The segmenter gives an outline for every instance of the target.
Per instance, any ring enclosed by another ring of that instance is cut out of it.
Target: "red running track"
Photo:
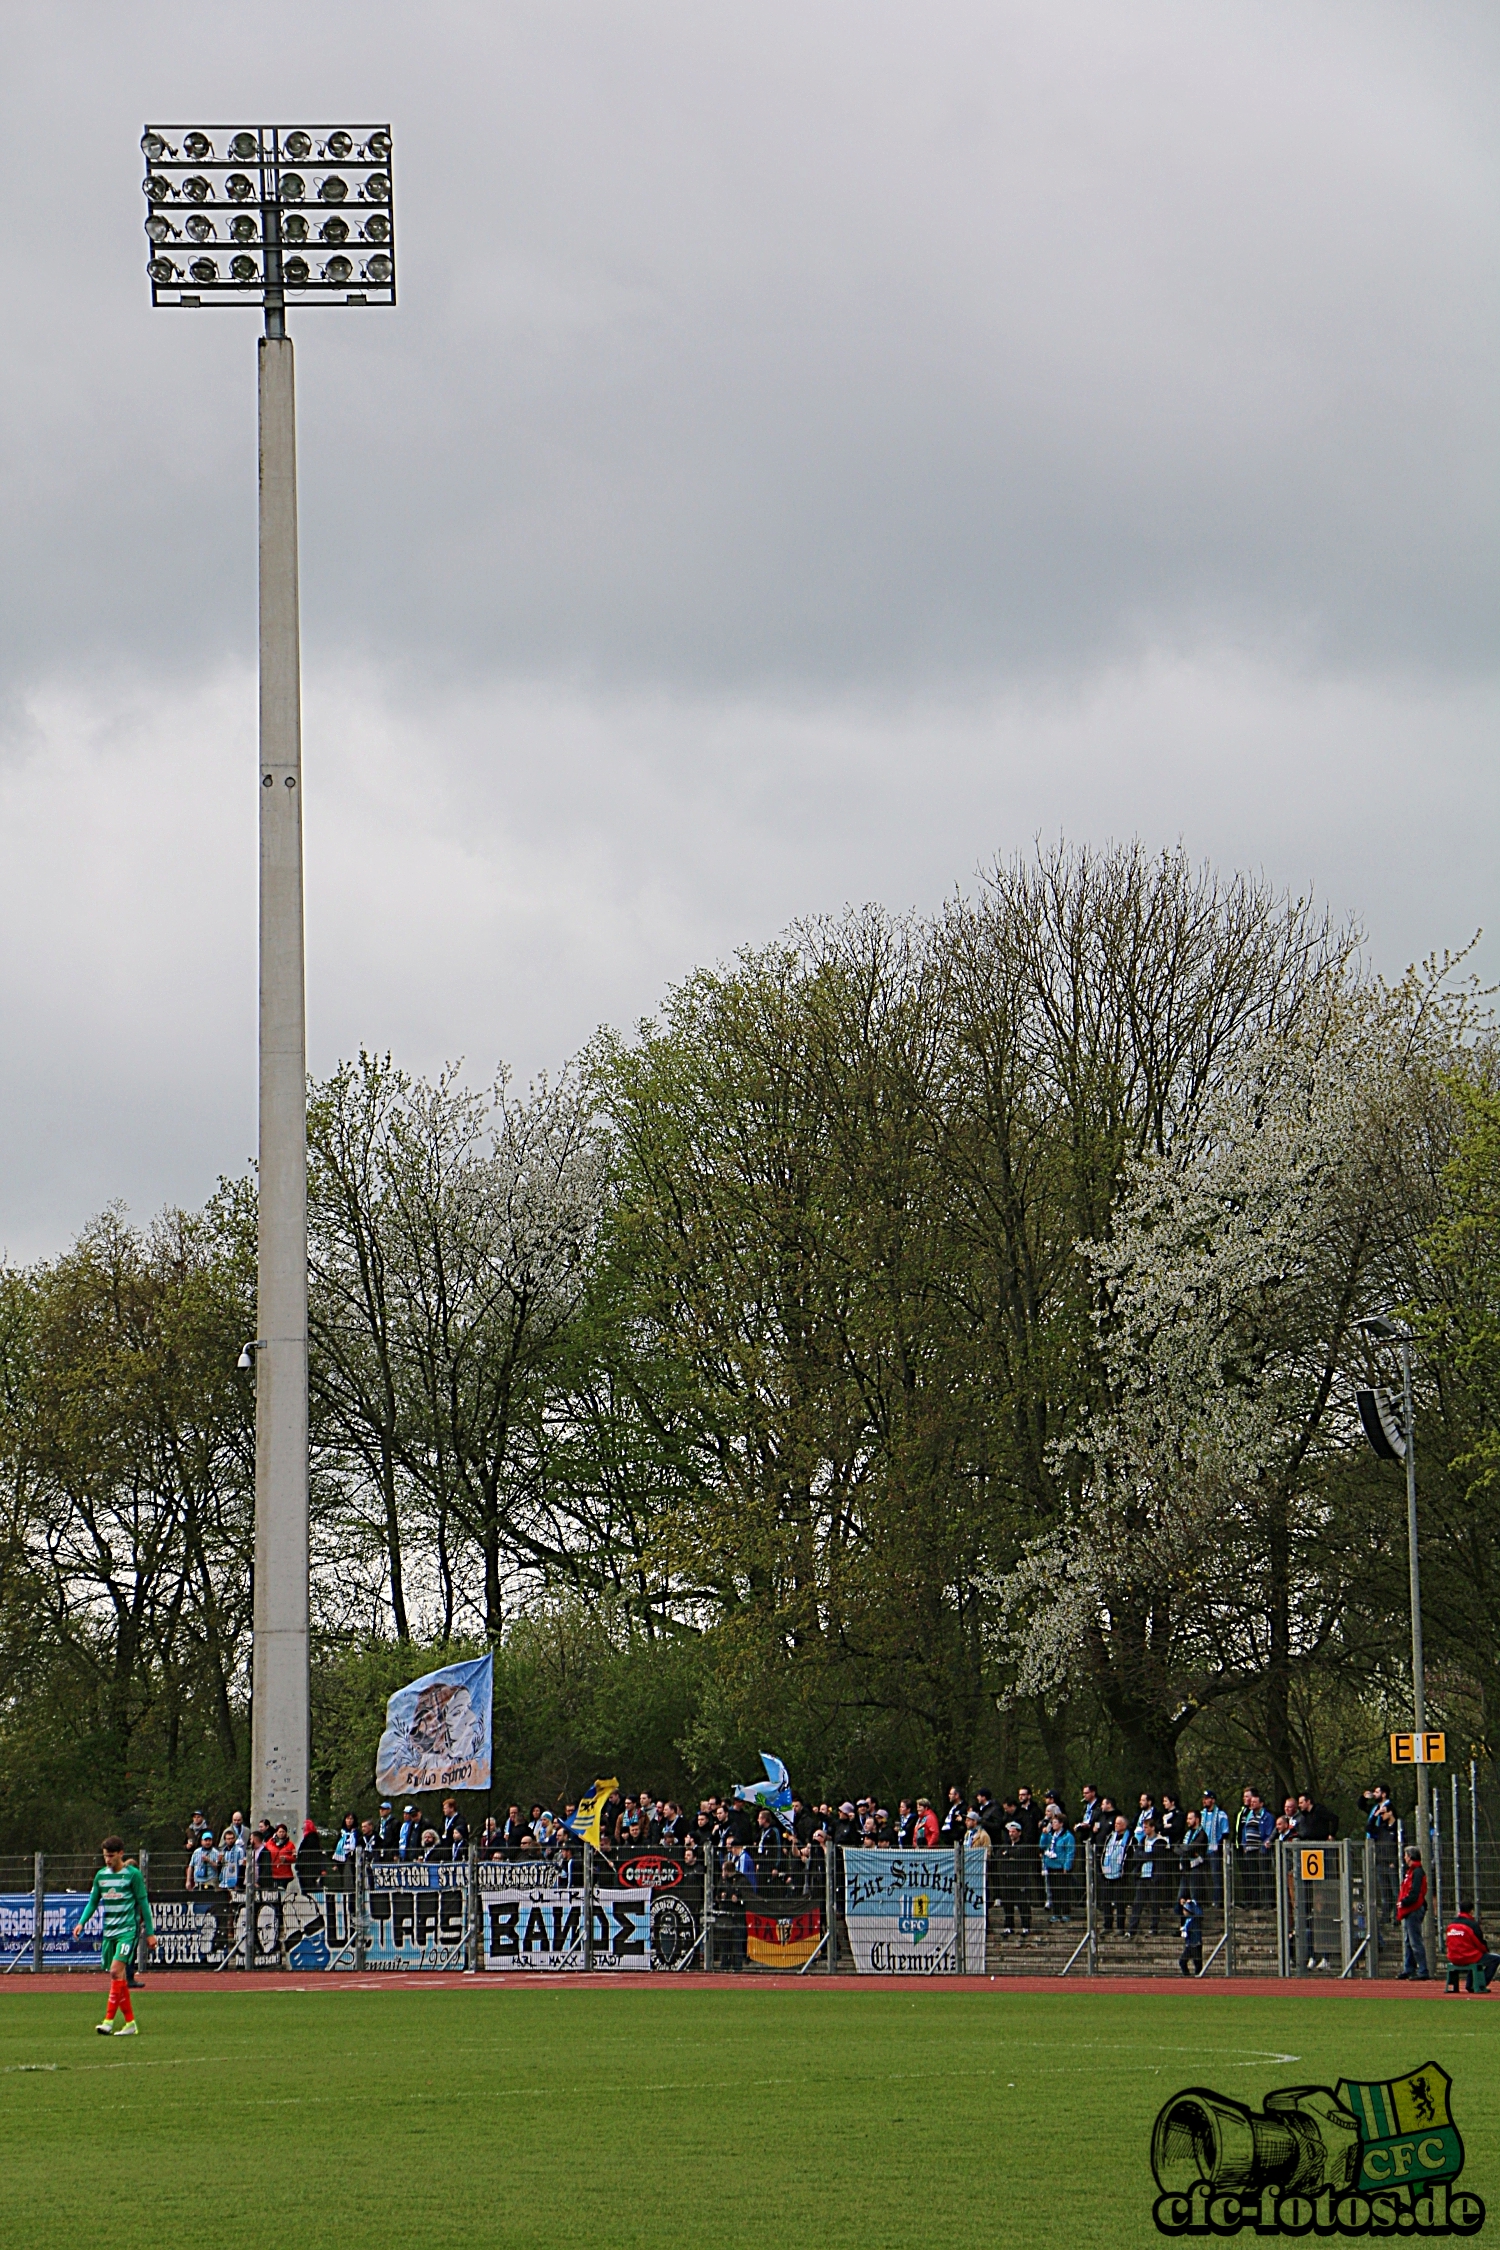
[[[475,1991],[566,1988],[602,1991],[659,1990],[675,1981],[679,1990],[729,1992],[745,1990],[890,1992],[920,1985],[950,1993],[1026,1994],[1160,1996],[1190,1989],[1246,2000],[1346,1999],[1397,1997],[1413,2000],[1447,1997],[1442,1979],[1406,1984],[1394,1980],[1165,1978],[951,1977],[916,1979],[902,1977],[685,1974],[675,1979],[650,1973],[484,1972],[476,1974],[406,1970],[374,1974],[166,1970],[145,1972],[135,1989],[142,1994],[208,1991],[334,1993],[354,1991],[463,1989]],[[46,1971],[40,1980],[27,1971],[0,1978],[0,1993],[103,1986],[100,1970]]]

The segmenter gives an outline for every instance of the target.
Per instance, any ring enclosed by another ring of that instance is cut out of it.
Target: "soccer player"
[[[101,1947],[102,1961],[111,1978],[105,2018],[95,2028],[100,2035],[134,2035],[137,2031],[126,1973],[143,1929],[149,1949],[155,1950],[157,1941],[143,1877],[138,1866],[125,1863],[123,1840],[109,1835],[102,1842],[105,1865],[97,1873],[78,1926],[85,1925],[102,1902],[104,1913],[104,1930]],[[116,2025],[117,2012],[124,2020]]]

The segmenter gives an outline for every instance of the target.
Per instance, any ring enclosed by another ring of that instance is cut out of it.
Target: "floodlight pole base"
[[[267,306],[267,334],[259,343],[259,1022],[258,1333],[256,1404],[255,1547],[250,1803],[252,1820],[285,1821],[295,1838],[307,1813],[310,1763],[309,1630],[306,1063],[300,721],[300,663],[293,348],[280,311]]]

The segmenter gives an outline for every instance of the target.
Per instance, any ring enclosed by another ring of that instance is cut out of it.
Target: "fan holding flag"
[[[778,1758],[763,1752],[761,1756],[767,1779],[743,1785],[736,1785],[733,1794],[735,1800],[768,1811],[790,1835],[794,1833],[794,1822],[791,1810],[792,1796],[787,1768]]]
[[[602,1824],[609,1800],[618,1787],[618,1778],[610,1778],[596,1781],[579,1802],[570,1818],[563,1824],[567,1830],[597,1851],[603,1849]]]

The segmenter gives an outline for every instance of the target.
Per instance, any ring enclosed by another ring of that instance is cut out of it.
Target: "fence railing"
[[[158,1931],[157,1966],[236,1970],[578,1970],[826,1974],[888,1973],[1092,1976],[1191,1969],[1211,1978],[1393,1976],[1403,1946],[1395,1915],[1402,1837],[1280,1841],[1265,1855],[1234,1852],[1109,1874],[1101,1849],[1086,1842],[1069,1872],[1047,1870],[1036,1853],[816,1851],[809,1863],[742,1876],[672,1851],[609,1856],[589,1850],[561,1863],[515,1856],[402,1865],[357,1858],[250,1894],[188,1885],[182,1855],[138,1854]],[[99,1965],[98,1924],[79,1920],[97,1863],[90,1855],[35,1855],[0,1859],[0,1975]],[[1441,1970],[1443,1920],[1459,1898],[1500,1919],[1500,1847],[1451,1820],[1435,1821],[1426,1861],[1430,1890],[1424,1934],[1430,1968]],[[1196,1900],[1196,1946],[1182,1943],[1182,1894]]]

